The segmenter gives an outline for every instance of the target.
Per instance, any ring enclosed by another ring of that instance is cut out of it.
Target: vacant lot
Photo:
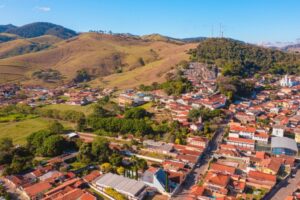
[[[0,138],[7,137],[8,137],[12,138],[15,144],[21,144],[19,145],[25,144],[27,136],[36,131],[47,128],[48,124],[53,120],[41,118],[36,118],[34,119],[27,119],[22,121],[16,122],[12,122],[0,123]],[[60,122],[68,129],[73,128],[74,125],[70,123],[64,122]]]

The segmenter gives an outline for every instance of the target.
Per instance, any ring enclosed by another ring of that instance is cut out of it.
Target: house
[[[274,127],[273,125],[272,131],[272,135],[278,137],[283,137],[284,136],[285,126],[279,125],[275,125]]]
[[[226,196],[228,192],[227,186],[228,186],[230,179],[230,175],[225,174],[221,173],[217,173],[210,171],[209,171],[205,177],[203,186],[208,190],[212,192],[214,196]]]
[[[244,124],[250,123],[251,122],[255,122],[256,118],[255,115],[252,115],[241,112],[239,112],[235,114],[234,117],[239,121]]]
[[[142,200],[144,197],[146,193],[145,188],[146,190],[146,184],[145,186],[144,182],[135,180],[122,176],[110,173],[107,173],[101,177],[95,182],[96,186],[96,188],[100,191],[105,191],[106,188],[113,188],[118,192],[124,195],[127,199],[132,200]]]
[[[269,137],[270,136],[266,133],[262,132],[256,132],[253,137],[252,139],[258,142],[264,143],[268,143]]]
[[[43,200],[74,200],[72,199],[81,200],[97,200],[97,198],[90,193],[84,189],[81,189],[84,182],[79,178],[73,178],[59,185],[48,191],[44,194],[44,196]]]
[[[276,176],[271,174],[267,174],[262,172],[256,171],[250,171],[248,174],[246,185],[260,189],[269,189],[273,188],[273,187],[276,183]]]
[[[133,99],[128,97],[129,96],[121,95],[118,97],[118,102],[119,106],[123,107],[128,106],[129,106],[133,105],[134,101]]]
[[[155,188],[160,192],[169,196],[171,196],[174,191],[175,191],[179,186],[180,185],[170,180],[168,176],[168,172],[167,174],[163,169],[159,168],[150,167],[149,169],[145,171],[141,179],[144,183],[150,186]]]
[[[157,142],[153,140],[146,140],[142,142],[145,147],[144,151],[145,150],[158,153],[165,154],[171,154],[173,150],[173,144],[170,144],[162,142]]]
[[[295,130],[294,128],[295,140],[298,145],[300,144],[300,128],[296,128]]]
[[[277,175],[281,167],[284,162],[284,160],[279,158],[273,157],[269,158],[262,159],[260,162],[259,161],[256,165],[257,170],[267,174]]]
[[[238,134],[238,136],[245,138],[252,139],[256,131],[256,128],[252,127],[241,126],[239,123],[230,123],[230,134],[234,135]]]
[[[206,148],[206,147],[208,143],[208,142],[207,138],[200,137],[198,136],[192,136],[187,138],[187,143],[194,146],[199,147],[201,147]]]
[[[195,185],[193,187],[192,185],[191,191],[191,195],[192,195],[194,199],[201,199],[201,196],[202,198],[205,190],[205,188],[203,186]],[[206,198],[205,196],[204,198]]]
[[[217,163],[213,163],[210,165],[210,169],[208,170],[218,173],[222,173],[231,175],[235,174],[236,169],[233,167],[228,166]]]
[[[74,200],[72,199],[81,200],[97,200],[97,198],[95,196],[88,192],[88,191],[77,188],[69,188],[69,189],[60,193],[53,197],[49,198],[45,198],[44,200]]]
[[[41,199],[44,195],[45,192],[49,190],[52,186],[50,183],[46,182],[41,182],[37,183],[28,187],[24,188],[24,193],[29,199],[34,200]]]
[[[88,183],[90,183],[96,179],[101,176],[101,175],[100,171],[96,170],[94,170],[88,174],[87,175],[83,177],[83,180]]]
[[[271,150],[273,154],[278,155],[284,154],[285,155],[293,156],[297,155],[298,151],[297,143],[296,143],[294,139],[292,139],[285,137],[272,137],[271,142]]]
[[[165,170],[177,172],[180,171],[185,171],[189,169],[186,168],[186,164],[183,162],[172,160],[165,160],[162,164],[162,165]]]
[[[228,137],[227,142],[227,144],[234,145],[234,146],[243,148],[247,149],[254,150],[255,146],[255,141],[251,139],[241,138]]]

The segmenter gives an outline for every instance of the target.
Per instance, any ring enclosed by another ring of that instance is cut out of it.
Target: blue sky
[[[10,23],[18,25],[39,21],[45,21],[59,24],[78,31],[88,31],[92,29],[111,30],[115,32],[131,33],[140,35],[144,34],[157,33],[179,38],[201,36],[211,36],[213,28],[214,36],[218,36],[220,24],[222,24],[224,36],[242,40],[253,43],[282,41],[280,42],[294,41],[300,37],[300,0],[0,0],[0,24],[6,24]]]

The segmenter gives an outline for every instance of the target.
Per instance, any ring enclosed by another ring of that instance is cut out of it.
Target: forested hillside
[[[241,76],[245,77],[253,75],[258,72],[266,72],[278,74],[290,73],[291,74],[300,72],[300,58],[296,55],[290,54],[277,50],[273,50],[261,47],[230,39],[220,38],[215,38],[202,41],[196,49],[191,51],[191,56],[192,60],[208,63],[215,64],[222,69],[223,75]]]

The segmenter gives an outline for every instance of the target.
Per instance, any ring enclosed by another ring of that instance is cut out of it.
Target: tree
[[[122,160],[123,160],[122,156],[118,155],[120,154],[113,153],[109,158],[110,163],[114,166],[120,166],[122,164]]]
[[[0,141],[0,152],[6,151],[6,152],[10,151],[13,147],[13,143],[11,138],[5,137],[3,138],[1,138]]]
[[[13,144],[12,140],[13,139],[5,137],[7,138],[4,138],[0,139],[0,164],[9,164],[11,162],[12,158]]]
[[[112,169],[112,168],[111,164],[106,162],[107,163],[103,163],[100,167],[101,171],[105,173],[107,173],[111,171]]]
[[[103,117],[107,117],[108,115],[108,111],[104,109],[101,103],[98,103],[94,105],[93,110],[92,116],[95,117],[101,118]]]
[[[124,116],[125,118],[130,119],[141,119],[147,116],[149,116],[149,114],[144,108],[136,107],[134,108],[132,108],[126,111],[125,110]]]
[[[50,123],[49,128],[48,126],[50,133],[55,134],[62,134],[64,132],[64,128],[63,125],[56,120],[54,122]]]
[[[78,155],[77,154],[77,159],[81,162],[87,164],[91,163],[92,162],[94,157],[92,153],[92,147],[91,143],[83,143],[80,147]]]
[[[90,81],[91,79],[91,77],[86,70],[82,69],[83,70],[78,70],[75,79],[74,77],[74,81],[78,83],[83,82]]]
[[[188,118],[193,121],[197,121],[201,115],[201,113],[199,109],[193,109],[191,110],[190,110],[188,114]]]
[[[120,175],[124,175],[125,169],[125,168],[121,166],[117,168],[117,173]]]
[[[46,138],[47,138],[51,135],[50,131],[46,130],[42,130],[35,132],[31,134],[26,138],[27,142],[27,143],[26,147],[34,154],[42,154],[43,149],[43,144]]]
[[[45,140],[43,144],[42,150],[42,154],[45,156],[56,156],[62,154],[65,148],[66,144],[65,140],[62,136],[58,135],[52,135],[45,139]]]
[[[83,131],[86,127],[86,121],[85,117],[83,117],[79,119],[77,123],[76,130],[79,131]]]
[[[28,169],[32,167],[32,164],[33,156],[26,148],[22,147],[17,147],[19,148],[15,148],[12,153],[13,157],[12,161],[7,171],[10,174],[16,174]]]
[[[92,153],[94,157],[95,157],[97,161],[101,163],[106,162],[107,162],[109,157],[110,157],[111,153],[111,149],[109,147],[109,142],[105,139],[98,137],[92,142]]]

